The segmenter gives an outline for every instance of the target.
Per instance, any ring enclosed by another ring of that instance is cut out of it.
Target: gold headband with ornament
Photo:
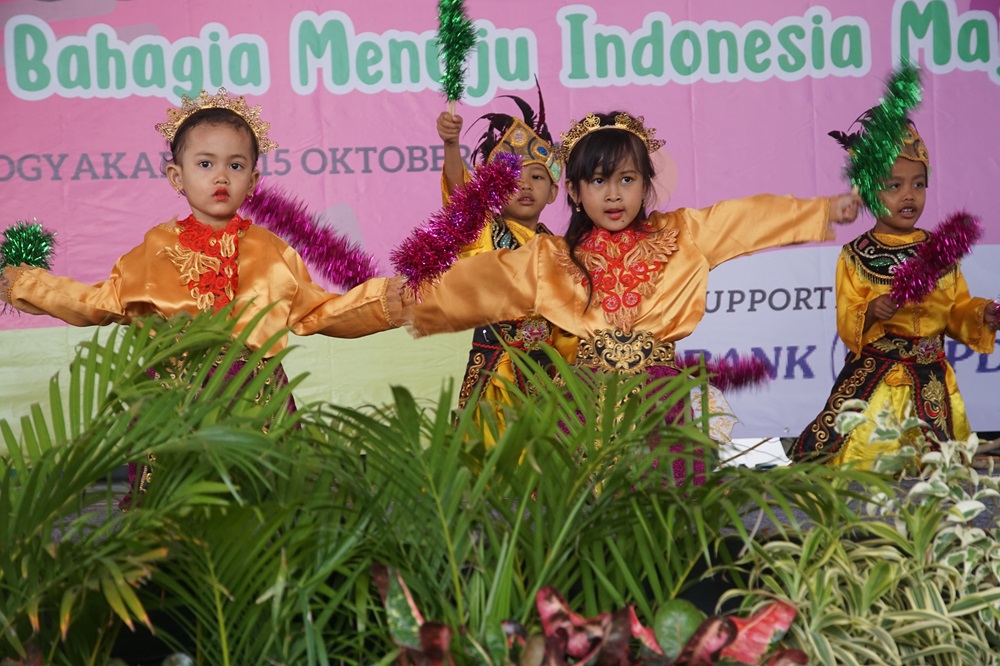
[[[578,122],[573,121],[569,131],[561,134],[562,142],[559,148],[559,155],[563,162],[567,161],[575,145],[585,136],[595,131],[610,129],[620,129],[633,134],[643,141],[648,153],[653,154],[666,143],[661,140],[653,139],[657,129],[644,126],[644,116],[633,117],[626,113],[619,113],[614,118],[614,124],[602,125],[601,120],[597,115],[591,113],[586,116],[584,120]]]
[[[256,138],[260,154],[265,154],[278,147],[277,143],[267,137],[271,124],[260,118],[261,106],[248,107],[244,96],[231,97],[225,88],[220,88],[215,95],[210,95],[203,89],[195,100],[186,95],[182,96],[182,105],[178,108],[171,108],[167,110],[168,122],[156,124],[155,128],[168,142],[172,143],[178,131],[184,122],[195,113],[203,109],[216,108],[229,110],[241,117],[248,125]]]
[[[562,164],[557,155],[557,150],[540,136],[522,120],[513,118],[510,126],[488,156],[487,163],[493,162],[497,154],[504,153],[512,154],[521,158],[522,168],[535,163],[543,166],[554,183],[559,181],[562,170]]]
[[[901,146],[899,157],[912,161],[923,163],[929,173],[929,154],[927,150],[926,145],[912,123],[908,123],[901,138]]]

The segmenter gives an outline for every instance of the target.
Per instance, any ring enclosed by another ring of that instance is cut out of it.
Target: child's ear
[[[255,169],[253,172],[249,189],[248,195],[252,195],[254,193],[261,176],[261,172]]]
[[[549,196],[547,201],[547,205],[553,203],[556,199],[558,195],[559,189],[558,185],[556,183],[552,183],[550,190]]]
[[[174,163],[166,164],[166,176],[171,187],[180,193],[182,187],[181,181],[182,173],[181,167]]]
[[[567,181],[566,186],[567,193],[569,197],[573,200],[574,204],[578,204],[578,194],[576,186],[574,182]]]

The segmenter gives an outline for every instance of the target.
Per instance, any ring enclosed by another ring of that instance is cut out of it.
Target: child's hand
[[[10,290],[12,285],[18,276],[27,266],[24,264],[18,267],[10,265],[4,266],[0,274],[0,298],[5,302],[9,303]]]
[[[986,325],[995,331],[1000,328],[1000,304],[996,301],[991,301],[986,307],[984,314],[984,321]]]
[[[870,322],[879,321],[886,321],[896,314],[899,308],[888,294],[884,294],[877,297],[868,304],[866,315],[866,321]]]
[[[453,115],[447,111],[441,113],[437,120],[437,129],[439,136],[446,146],[458,144],[463,123],[462,117],[458,115]]]
[[[853,222],[857,217],[862,204],[862,200],[858,194],[854,192],[850,192],[836,196],[830,198],[830,204],[829,221],[836,223],[846,223]]]

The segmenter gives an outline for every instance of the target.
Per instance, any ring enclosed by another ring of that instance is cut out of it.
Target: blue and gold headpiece
[[[545,167],[553,182],[558,182],[561,175],[562,167],[561,161],[557,159],[555,150],[551,143],[546,141],[522,120],[514,118],[510,127],[492,150],[487,159],[487,163],[492,162],[498,153],[507,153],[516,155],[521,158],[522,167],[532,164],[539,164]]]
[[[473,151],[473,162],[491,163],[499,153],[513,154],[521,158],[522,165],[539,164],[544,167],[554,183],[560,179],[563,165],[558,153],[558,149],[554,145],[546,123],[543,98],[539,87],[538,94],[538,114],[522,99],[512,95],[503,95],[515,102],[522,112],[523,120],[506,114],[490,113],[481,116],[478,120],[488,120],[489,124]]]

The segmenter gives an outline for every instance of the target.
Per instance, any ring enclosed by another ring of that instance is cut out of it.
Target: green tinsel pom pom
[[[5,230],[3,240],[0,244],[0,267],[26,265],[42,268],[49,269],[54,246],[55,233],[46,231],[40,223],[20,220]]]
[[[921,100],[921,85],[919,71],[911,64],[905,63],[891,75],[886,87],[886,93],[875,108],[860,121],[863,128],[860,139],[852,148],[850,160],[846,170],[850,182],[856,187],[865,204],[877,218],[889,213],[878,196],[901,150],[900,141],[906,128],[909,112],[917,107]]]
[[[450,102],[461,99],[465,89],[464,79],[467,54],[475,44],[475,31],[471,20],[467,17],[463,0],[439,0],[438,7],[439,26],[438,31],[438,43],[444,62],[444,70],[442,76],[443,91]]]

